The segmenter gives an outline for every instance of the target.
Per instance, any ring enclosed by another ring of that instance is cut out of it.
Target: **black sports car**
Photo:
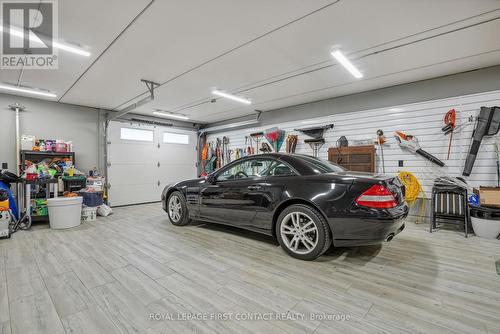
[[[312,260],[322,255],[331,245],[338,246],[356,246],[373,244],[389,241],[404,228],[404,219],[408,214],[408,208],[404,199],[404,187],[397,177],[347,171],[341,167],[314,157],[304,155],[275,153],[257,155],[241,158],[227,165],[204,178],[183,181],[167,186],[162,193],[163,208],[168,214],[173,225],[188,225],[191,219],[232,225],[270,235],[276,238],[284,250],[292,256],[304,260]]]

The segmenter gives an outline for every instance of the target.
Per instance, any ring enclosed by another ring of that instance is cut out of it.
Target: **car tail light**
[[[386,187],[376,184],[378,185],[374,185],[360,195],[355,201],[358,205],[371,208],[383,209],[397,207],[397,202],[395,196]]]

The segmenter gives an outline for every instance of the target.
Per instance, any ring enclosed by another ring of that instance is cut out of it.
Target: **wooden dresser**
[[[375,145],[368,145],[366,146],[353,146],[338,148],[331,147],[328,151],[328,160],[341,166],[349,170],[356,171],[364,172],[368,172],[375,173]]]

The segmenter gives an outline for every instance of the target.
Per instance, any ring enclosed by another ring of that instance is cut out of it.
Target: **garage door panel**
[[[192,131],[185,131],[176,129],[160,127],[151,127],[143,125],[134,125],[129,123],[111,122],[109,130],[109,143],[108,147],[109,157],[109,182],[111,186],[109,193],[111,206],[135,204],[160,201],[163,188],[168,184],[182,180],[196,177],[196,133]],[[120,139],[121,127],[153,131],[153,141],[146,141],[124,140]],[[172,132],[189,135],[189,144],[176,144],[162,143],[164,132]]]
[[[157,171],[158,167],[156,165],[140,163],[120,163],[118,164],[113,164],[109,167],[111,168],[113,176],[111,177],[121,184],[149,183],[154,183],[158,181],[157,175]]]
[[[196,154],[194,145],[189,145],[189,149],[186,147],[187,145],[175,145],[161,144],[158,157],[160,161],[169,161],[174,163],[173,159],[181,161],[191,161]]]
[[[148,161],[155,157],[158,149],[151,143],[148,145],[132,143],[118,143],[112,146],[112,149],[109,150],[109,160],[112,162],[124,162],[135,161],[139,162],[144,161]]]
[[[161,188],[155,183],[143,183],[141,184],[132,184],[112,185],[110,189],[110,203],[112,206],[127,205],[141,203],[145,203],[152,202],[160,200],[161,192],[157,189]]]
[[[167,183],[167,184],[187,179],[191,179],[197,177],[192,173],[193,166],[188,164],[183,164],[185,165],[180,165],[164,167],[160,167],[159,170],[160,175],[159,180],[163,183]]]

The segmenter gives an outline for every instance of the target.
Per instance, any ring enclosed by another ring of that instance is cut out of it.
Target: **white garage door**
[[[108,131],[108,151],[109,201],[112,206],[126,205],[160,201],[162,189],[169,183],[196,177],[196,132],[165,127],[148,125],[142,125],[119,122],[111,122]]]

